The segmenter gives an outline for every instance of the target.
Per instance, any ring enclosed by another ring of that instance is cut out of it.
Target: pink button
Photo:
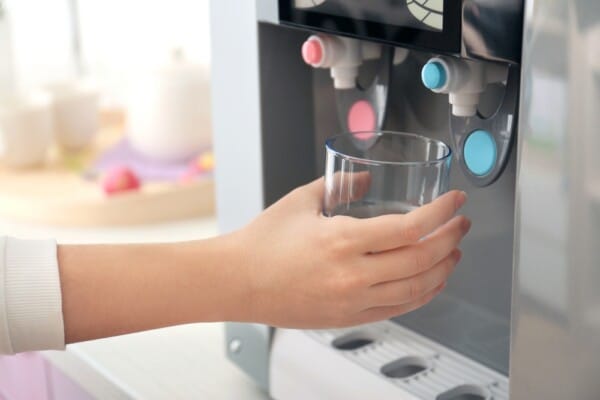
[[[366,141],[373,136],[373,132],[365,132],[366,131],[374,131],[376,127],[376,114],[371,104],[367,101],[363,100],[359,100],[350,108],[347,119],[348,127],[351,132],[364,132],[355,136]]]
[[[320,42],[315,39],[310,39],[305,42],[302,47],[302,56],[304,60],[307,64],[314,65],[321,63],[323,56],[323,49]]]

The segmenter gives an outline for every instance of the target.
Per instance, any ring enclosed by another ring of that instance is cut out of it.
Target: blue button
[[[446,71],[444,67],[441,63],[436,61],[431,61],[433,62],[429,62],[423,66],[421,74],[423,84],[429,89],[434,90],[439,89],[445,86],[447,81],[447,75]]]
[[[463,152],[465,162],[469,170],[476,176],[484,176],[490,172],[494,167],[497,161],[497,150],[496,143],[492,135],[488,132],[484,130],[476,130],[470,134],[464,144]]]

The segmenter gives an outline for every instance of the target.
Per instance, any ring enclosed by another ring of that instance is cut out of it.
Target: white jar
[[[88,81],[80,80],[71,80],[47,85],[44,89],[51,94],[53,104],[55,131],[55,136],[58,143],[64,148],[71,150],[80,150],[90,145],[99,128],[99,92],[95,85]]]
[[[52,142],[53,130],[53,124],[52,105],[50,96],[44,93],[31,93],[26,95],[18,95],[8,96],[0,101],[0,161],[8,166],[18,168],[35,166],[43,164],[46,159],[48,150]]]
[[[163,161],[180,161],[195,155],[200,151],[210,146],[211,142],[210,125],[209,76],[207,68],[184,61],[181,57],[174,57],[171,63],[136,77],[131,88],[128,102],[127,135],[131,144],[136,151],[152,159]]]

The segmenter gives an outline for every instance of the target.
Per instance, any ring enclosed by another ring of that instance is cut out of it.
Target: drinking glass
[[[398,213],[403,214],[431,201],[448,190],[450,169],[452,154],[450,147],[443,142],[415,134],[385,131],[343,133],[326,140],[326,153],[325,194],[323,212],[326,216],[344,215],[360,218],[376,217],[380,215]]]

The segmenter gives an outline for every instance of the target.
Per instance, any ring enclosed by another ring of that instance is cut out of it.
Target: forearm
[[[230,235],[208,240],[184,243],[141,245],[61,245],[58,251],[66,342],[70,343],[186,323],[242,319],[247,296],[244,279],[238,274],[235,258],[237,251]]]

